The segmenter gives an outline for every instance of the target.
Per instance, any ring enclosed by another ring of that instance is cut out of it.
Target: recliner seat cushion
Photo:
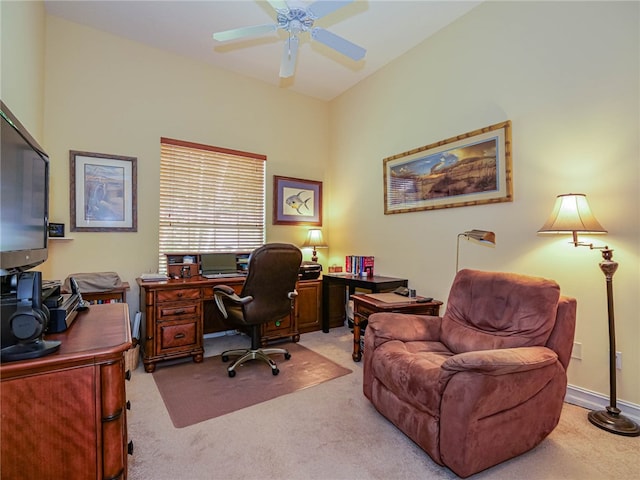
[[[419,410],[424,411],[435,417],[439,416],[441,396],[443,386],[439,383],[443,372],[441,366],[452,354],[442,343],[426,341],[404,342],[396,340],[386,342],[373,352],[372,367],[375,377],[389,390],[395,393],[399,398]]]
[[[560,295],[560,289],[556,282],[542,278],[506,273],[486,272],[471,270],[461,270],[457,275],[451,289],[445,314],[443,318],[441,340],[452,352],[457,353],[480,350],[545,345],[555,324],[557,306]]]

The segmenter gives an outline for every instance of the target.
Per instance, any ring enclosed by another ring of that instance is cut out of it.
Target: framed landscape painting
[[[506,121],[383,159],[384,175],[384,213],[388,214],[513,201],[511,145],[511,121]]]

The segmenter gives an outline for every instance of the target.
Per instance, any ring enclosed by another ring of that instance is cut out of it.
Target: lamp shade
[[[586,198],[585,194],[563,194],[557,196],[556,202],[550,215],[545,223],[538,231],[538,233],[555,234],[562,234],[578,232],[592,234],[604,234],[608,232],[601,226],[592,213]]]
[[[310,229],[306,239],[302,246],[304,248],[327,248],[328,246],[324,241],[322,233],[322,230],[318,229]]]
[[[465,238],[468,240],[473,240],[478,243],[485,246],[495,246],[496,240],[495,233],[491,231],[480,230],[476,229],[474,229],[458,234],[457,238],[456,257],[456,273],[459,269],[459,261],[460,241],[460,237]]]
[[[495,232],[474,229],[469,231],[464,232],[460,235],[469,239],[475,240],[479,242],[494,245],[496,244]]]

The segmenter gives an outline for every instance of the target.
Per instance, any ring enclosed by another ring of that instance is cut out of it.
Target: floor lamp
[[[468,240],[472,240],[477,242],[486,246],[495,246],[496,241],[494,232],[474,229],[458,234],[457,239],[456,262],[456,273],[459,269],[459,258],[460,242],[460,238],[464,238]]]
[[[612,278],[618,267],[618,263],[612,260],[613,252],[608,246],[596,247],[592,244],[578,241],[578,233],[591,234],[603,234],[607,232],[594,217],[584,194],[565,194],[558,195],[551,215],[537,233],[564,234],[572,234],[573,238],[572,242],[575,247],[586,246],[592,249],[602,250],[603,261],[599,265],[606,278],[607,305],[608,309],[610,400],[610,404],[605,410],[589,412],[588,417],[589,421],[596,426],[612,433],[628,436],[640,436],[640,427],[630,419],[622,415],[616,404],[615,329],[613,301],[613,289]]]

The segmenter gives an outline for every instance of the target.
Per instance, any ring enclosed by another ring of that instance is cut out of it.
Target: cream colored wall
[[[1,1],[0,6],[0,97],[12,112],[38,142],[42,144],[43,134],[44,85],[45,27],[45,11],[42,2],[13,2]]]
[[[461,267],[524,273],[557,279],[564,294],[578,298],[577,341],[582,343],[582,360],[572,360],[569,372],[570,384],[608,395],[608,345],[605,279],[599,268],[600,252],[567,245],[568,238],[541,237],[535,234],[550,212],[557,193],[585,192],[597,217],[610,233],[593,241],[609,243],[620,266],[614,278],[617,349],[623,353],[623,369],[618,374],[618,398],[640,404],[640,312],[639,111],[639,15],[637,2],[489,2],[479,7],[331,103],[331,141],[328,213],[330,262],[342,264],[345,254],[375,255],[377,273],[405,277],[419,293],[445,300],[454,276],[457,234],[472,228],[493,230],[498,238],[494,250],[463,241],[460,254]],[[384,216],[383,211],[383,158],[509,119],[513,122],[513,161],[515,202],[420,212]]]
[[[303,242],[307,228],[271,226],[273,174],[323,181],[327,165],[328,109],[327,104],[199,63],[50,16],[47,20],[47,37],[44,146],[51,157],[51,221],[69,224],[69,149],[137,157],[138,173],[137,193],[138,231],[134,233],[68,233],[73,241],[51,241],[49,260],[43,266],[45,277],[63,279],[72,272],[115,271],[133,287],[128,297],[132,313],[138,309],[138,296],[135,278],[142,272],[157,271],[159,160],[160,137],[168,137],[267,155],[267,241]]]

